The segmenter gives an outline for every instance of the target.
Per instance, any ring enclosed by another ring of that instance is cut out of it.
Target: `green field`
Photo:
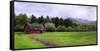
[[[15,38],[14,43],[15,41],[14,46],[15,44],[15,49],[30,48],[38,48],[45,47],[45,45],[40,42],[34,40],[22,33],[22,35],[21,32],[16,32],[15,34]],[[20,34],[21,34],[21,35],[17,35]]]
[[[36,48],[47,47],[49,46],[47,46],[43,43],[39,41],[32,39],[32,37],[34,38],[38,38],[45,39],[51,42],[53,42],[57,44],[59,45],[57,46],[67,46],[80,45],[96,44],[96,32],[48,32],[41,34],[26,34],[22,32],[15,32],[15,49],[26,48]],[[29,37],[30,35],[31,37]]]

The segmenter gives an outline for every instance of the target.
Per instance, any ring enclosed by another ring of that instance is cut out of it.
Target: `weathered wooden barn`
[[[44,26],[41,24],[25,24],[24,28],[24,32],[32,34],[39,34],[44,32]]]

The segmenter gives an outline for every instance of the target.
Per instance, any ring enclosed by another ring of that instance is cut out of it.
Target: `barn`
[[[44,32],[44,26],[41,24],[25,24],[24,28],[24,32],[32,34],[39,34]]]

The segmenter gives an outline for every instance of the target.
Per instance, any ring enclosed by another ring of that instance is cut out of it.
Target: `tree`
[[[75,29],[79,31],[81,30],[82,31],[88,30],[88,27],[86,25],[78,24]]]
[[[71,26],[72,28],[73,23],[69,18],[67,19],[65,19],[64,22],[64,26],[67,27]]]
[[[19,14],[19,15],[15,17],[15,21],[17,25],[23,25],[27,23],[27,15],[25,14]]]
[[[48,26],[47,28],[46,26],[46,31],[51,32],[53,32],[57,29],[53,26]]]
[[[66,27],[64,26],[58,26],[56,30],[57,31],[63,32],[66,31]]]
[[[51,20],[48,15],[45,20],[46,23],[50,23],[51,21]]]
[[[67,31],[73,31],[74,29],[73,28],[69,26],[68,28],[67,26]]]
[[[36,23],[37,19],[36,16],[32,15],[30,19],[30,23]]]
[[[92,25],[88,25],[87,28],[88,26],[88,30],[92,31],[96,31],[97,29],[97,27]]]
[[[17,16],[15,16],[15,30],[22,31],[24,28],[25,23],[26,24],[28,20],[27,19],[27,15],[25,14],[20,14]]]
[[[45,27],[51,26],[55,27],[55,24],[53,23],[45,23]]]
[[[40,17],[39,17],[37,22],[40,24],[44,24],[45,20],[43,16],[43,15]]]
[[[45,25],[46,31],[50,32],[54,32],[56,29],[55,24],[51,23],[45,23]]]
[[[60,25],[59,22],[59,18],[57,17],[53,18],[51,18],[51,22],[55,24],[55,27],[58,27]]]
[[[59,20],[59,25],[65,26],[64,25],[64,21],[61,17]]]

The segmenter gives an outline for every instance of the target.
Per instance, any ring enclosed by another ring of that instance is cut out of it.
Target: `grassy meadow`
[[[59,45],[57,46],[67,46],[80,45],[96,44],[96,32],[95,31],[93,32],[46,32],[42,34],[26,34],[22,32],[15,32],[15,42],[14,46],[15,44],[15,49],[28,48],[36,48],[49,47],[47,46],[43,43],[39,41],[32,39],[32,37],[34,38],[38,38],[45,39],[51,42],[55,42],[55,43]],[[31,37],[29,37],[30,35]]]
[[[14,43],[15,41],[14,46],[15,44],[15,49],[19,49],[28,48],[38,48],[45,47],[44,43],[43,45],[42,43],[30,38],[31,37],[26,36],[25,33],[21,32],[16,32],[15,34],[15,38]]]

